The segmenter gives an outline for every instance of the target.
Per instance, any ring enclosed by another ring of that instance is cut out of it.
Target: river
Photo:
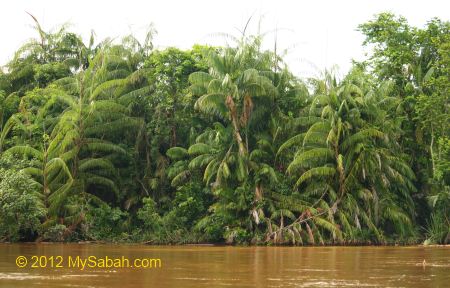
[[[0,244],[0,287],[14,288],[55,287],[172,287],[176,288],[191,287],[421,287],[450,287],[450,246],[426,247],[415,246],[411,247],[239,247],[217,246],[156,246],[89,244]],[[154,264],[151,268],[137,268],[136,259],[140,259],[139,266]],[[16,265],[16,259],[22,255],[27,263],[19,261]],[[83,260],[88,264],[83,267],[79,265]],[[105,267],[112,262],[117,267]],[[134,267],[123,267],[126,263]],[[126,257],[128,263],[123,262]]]

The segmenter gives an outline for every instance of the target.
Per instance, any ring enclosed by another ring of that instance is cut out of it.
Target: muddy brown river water
[[[17,288],[52,287],[172,287],[176,288],[191,287],[421,287],[450,287],[450,247],[274,247],[221,247],[199,246],[152,246],[130,245],[66,244],[0,244],[0,287]]]

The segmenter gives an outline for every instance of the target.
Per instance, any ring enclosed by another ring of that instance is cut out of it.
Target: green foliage
[[[125,240],[127,239],[128,213],[119,209],[118,207],[112,208],[106,204],[99,207],[88,206],[86,213],[86,220],[83,229],[84,236],[90,240],[105,240],[114,241]]]
[[[161,218],[157,211],[156,210],[156,204],[154,200],[149,197],[143,199],[143,207],[138,210],[137,213],[137,218],[143,222],[144,223],[144,227],[148,229],[153,232],[157,231],[160,227],[161,223]]]
[[[394,79],[394,90],[401,101],[398,111],[400,119],[403,119],[401,127],[402,134],[399,140],[404,151],[412,156],[410,162],[417,179],[414,184],[419,192],[414,198],[416,203],[423,207],[427,198],[433,199],[435,204],[442,202],[447,197],[442,197],[443,191],[447,191],[449,184],[446,169],[449,157],[446,152],[446,140],[449,136],[450,130],[448,118],[449,96],[450,46],[450,23],[436,18],[429,21],[423,29],[411,27],[404,18],[395,16],[386,12],[377,16],[374,20],[360,26],[361,30],[366,37],[365,44],[373,44],[375,48],[372,56],[366,64],[370,65],[379,79]],[[429,216],[427,207],[419,209],[418,218],[421,224],[436,223],[438,218],[426,221]],[[433,215],[448,215],[445,205],[432,205]]]
[[[203,193],[200,183],[188,183],[179,188],[173,201],[173,205],[169,212],[161,216],[157,210],[156,203],[150,198],[143,198],[143,207],[137,211],[137,217],[142,223],[142,228],[135,232],[140,234],[140,241],[149,241],[153,243],[184,243],[206,241],[210,240],[209,235],[203,235],[193,229],[198,221],[205,216],[207,207],[205,202],[208,198]]]
[[[66,235],[67,228],[65,225],[61,224],[55,224],[46,229],[45,232],[42,233],[45,240],[53,242],[62,242],[66,240],[65,233]]]
[[[433,213],[430,218],[430,223],[428,223],[427,235],[427,239],[425,240],[424,244],[446,244],[450,243],[450,224],[449,220],[447,216],[441,213]]]
[[[235,37],[227,35],[234,45],[223,47],[196,46],[186,50],[175,48],[153,50],[151,28],[142,42],[131,35],[119,40],[106,40],[95,45],[93,36],[87,44],[64,27],[52,32],[45,32],[33,16],[39,37],[24,44],[0,74],[0,241],[36,240],[53,241],[100,240],[154,243],[186,243],[215,242],[237,244],[315,245],[319,244],[406,243],[448,243],[450,166],[449,118],[450,24],[434,18],[422,28],[411,27],[405,18],[382,12],[372,20],[358,26],[372,52],[367,60],[359,63],[340,81],[329,71],[313,79],[302,80],[291,73],[279,52],[263,50],[262,35]]]
[[[10,241],[29,240],[34,238],[41,224],[41,220],[45,215],[45,209],[38,191],[39,188],[31,178],[27,175],[14,169],[8,169],[0,168],[0,239],[4,241]]]

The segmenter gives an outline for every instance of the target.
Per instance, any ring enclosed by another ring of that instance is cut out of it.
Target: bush
[[[134,232],[134,236],[137,241],[142,241],[165,244],[170,243],[176,244],[185,243],[198,243],[210,238],[209,236],[205,237],[205,233],[199,229],[193,229],[199,220],[207,214],[208,196],[200,183],[190,182],[177,189],[174,199],[168,203],[164,203],[169,207],[158,207],[154,200],[149,197],[143,199],[143,206],[137,212],[137,218],[140,220],[142,228],[137,228]],[[160,209],[168,212],[162,215],[159,212]]]
[[[423,244],[446,244],[450,243],[450,225],[446,216],[443,213],[435,212],[431,215],[431,219],[428,224],[427,234],[427,238]]]
[[[41,223],[41,219],[45,216],[45,209],[40,197],[39,188],[35,182],[27,175],[14,169],[6,169],[0,168],[0,239],[9,241],[28,240],[33,240],[36,236]]]
[[[252,233],[242,228],[238,227],[237,228],[231,229],[226,231],[224,237],[225,235],[226,241],[229,244],[237,243],[236,244],[249,244],[252,237]]]
[[[65,240],[65,233],[67,229],[67,228],[65,225],[61,224],[55,224],[47,229],[44,233],[43,236],[46,240],[54,242],[61,242]]]
[[[209,242],[223,242],[224,238],[225,231],[224,224],[221,218],[216,215],[208,215],[200,220],[195,226],[194,230],[202,234],[202,241]]]
[[[98,240],[104,240],[119,241],[124,240],[128,237],[127,230],[129,217],[128,213],[116,207],[112,208],[106,204],[98,207],[89,206],[86,215],[86,222],[84,228],[84,234],[87,239]]]
[[[159,214],[157,213],[156,208],[156,204],[152,198],[148,197],[147,197],[143,199],[143,207],[138,210],[137,213],[137,218],[142,221],[145,228],[150,231],[154,232],[158,231],[161,225],[161,218]]]

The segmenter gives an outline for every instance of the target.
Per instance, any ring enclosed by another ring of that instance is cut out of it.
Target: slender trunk
[[[234,133],[236,140],[238,143],[239,150],[239,154],[242,156],[244,156],[247,154],[246,145],[245,146],[242,138],[240,134],[239,128],[237,123],[237,119],[234,117],[232,117],[232,121],[234,129]]]
[[[284,224],[284,217],[282,211],[280,214],[280,228],[279,233],[280,237],[279,237],[282,242],[283,240],[284,237],[283,236],[284,232],[283,234]]]
[[[430,153],[432,165],[432,173],[433,179],[435,176],[435,165],[434,152],[433,148],[434,142],[434,134],[433,127],[431,127],[431,138],[430,149]]]
[[[44,146],[44,150],[45,148],[42,167],[43,171],[43,184],[44,202],[45,207],[47,210],[46,217],[48,220],[48,209],[49,205],[48,200],[50,191],[49,190],[48,184],[46,171],[47,161],[47,153],[45,145]]]
[[[3,116],[3,110],[1,110],[0,113],[0,135],[2,131],[3,133],[3,121],[4,123],[3,118],[4,114]]]
[[[261,184],[257,184],[255,188],[255,201],[257,202],[262,200],[263,198],[263,186],[262,188]]]
[[[171,128],[172,134],[171,147],[175,147],[177,144],[177,142],[176,127],[174,123]]]
[[[264,215],[263,211],[261,208],[257,209],[257,206],[260,201],[262,201],[263,197],[263,187],[260,185],[262,184],[257,184],[255,188],[255,195],[254,202],[252,210],[252,215],[253,213],[256,224],[259,224],[260,222],[260,218],[265,216]]]
[[[145,130],[144,132],[145,144],[146,162],[146,168],[145,175],[146,177],[148,173],[151,173],[151,153],[150,149],[151,145],[149,139],[148,140],[148,135]]]
[[[237,113],[235,105],[233,98],[229,95],[226,99],[226,104],[230,112],[230,116],[231,120],[234,130],[234,135],[238,144],[240,157],[241,156],[245,156],[247,154],[246,145],[245,145],[241,135],[238,120]]]
[[[337,142],[334,146],[335,157],[337,165],[337,169],[339,174],[339,191],[338,196],[339,194],[341,198],[342,197],[344,193],[344,188],[345,176],[344,171],[342,165],[342,159],[338,156],[340,156],[338,148],[338,145]]]
[[[77,138],[75,142],[76,148],[76,153],[74,158],[73,173],[73,178],[76,180],[79,163],[79,153],[83,144],[84,124],[83,120],[83,116],[84,86],[84,82],[83,77],[80,81],[80,85],[79,106],[79,114],[78,127],[79,131],[78,140]]]
[[[313,232],[309,225],[307,224],[309,223],[305,223],[305,225],[307,229],[308,236],[310,244],[314,244],[315,242]]]
[[[176,125],[176,118],[175,120],[176,114],[176,104],[178,100],[177,97],[173,97],[174,99],[173,105],[172,108],[172,116],[171,114],[172,121],[171,130],[172,132],[171,147],[173,147],[177,146],[177,142]],[[174,94],[177,92],[173,91]]]

